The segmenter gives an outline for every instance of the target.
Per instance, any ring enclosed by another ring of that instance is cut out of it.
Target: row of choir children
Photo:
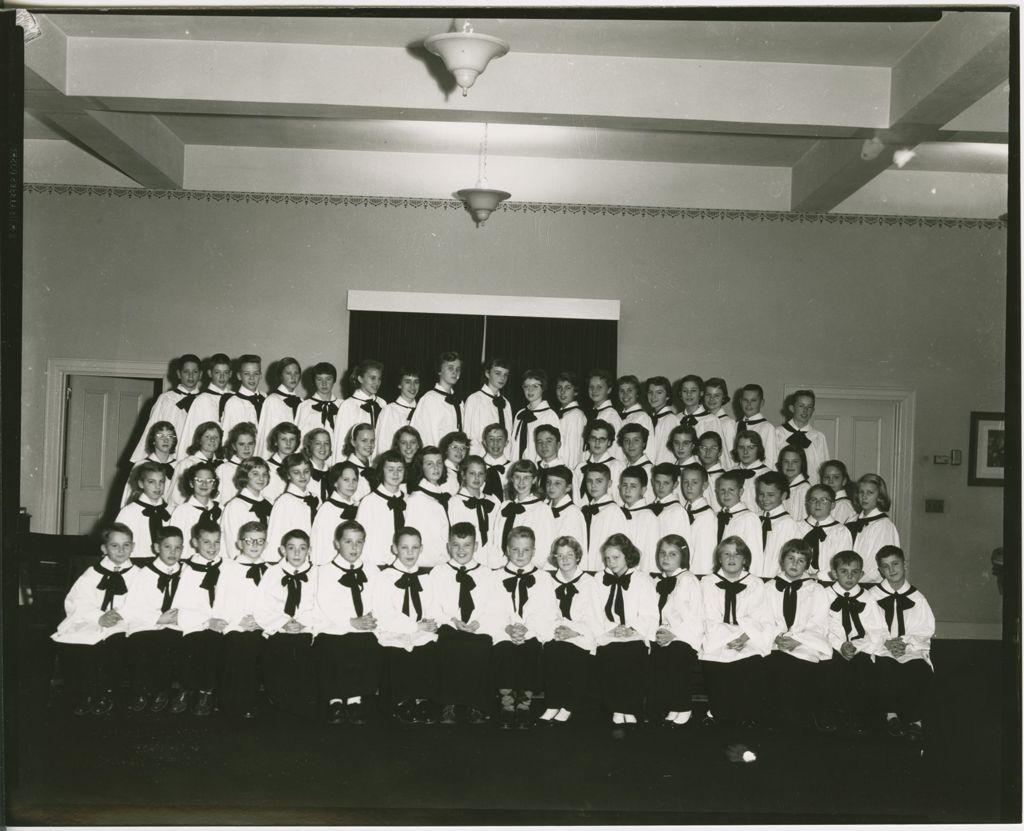
[[[216,698],[224,712],[254,718],[261,681],[272,704],[302,716],[325,714],[331,723],[365,724],[378,691],[402,723],[485,723],[496,700],[500,727],[532,727],[531,701],[543,692],[542,723],[565,724],[596,695],[616,725],[635,725],[644,717],[674,728],[691,721],[693,672],[699,660],[708,694],[709,719],[732,725],[763,722],[782,727],[814,718],[820,730],[835,731],[839,714],[858,732],[885,713],[888,733],[920,739],[922,712],[931,677],[930,642],[935,622],[926,599],[908,582],[904,553],[888,545],[875,556],[883,581],[868,590],[860,585],[864,561],[855,551],[839,551],[831,560],[831,586],[807,577],[812,557],[808,543],[792,538],[780,548],[778,576],[764,582],[751,572],[751,551],[739,536],[727,536],[715,548],[713,573],[700,578],[690,570],[690,549],[684,537],[670,533],[657,541],[655,572],[641,568],[641,553],[625,534],[615,533],[602,540],[598,574],[588,572],[583,547],[570,535],[555,538],[547,555],[538,557],[536,534],[528,527],[515,524],[506,535],[507,564],[497,573],[479,561],[478,529],[470,522],[454,521],[447,535],[445,561],[431,569],[422,566],[423,535],[408,525],[394,532],[388,565],[376,567],[366,556],[367,529],[355,520],[339,522],[332,534],[334,557],[317,567],[310,560],[310,538],[299,529],[282,536],[276,564],[266,555],[267,529],[259,520],[245,523],[238,530],[236,560],[222,556],[220,527],[202,520],[190,530],[191,557],[182,562],[183,534],[173,526],[159,528],[152,543],[153,561],[133,566],[134,539],[130,528],[116,523],[103,531],[102,561],[82,574],[66,597],[66,617],[53,637],[61,647],[78,714],[112,712],[114,692],[122,682],[130,685],[129,711],[211,714]]]

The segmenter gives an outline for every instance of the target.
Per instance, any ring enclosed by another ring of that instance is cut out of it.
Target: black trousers
[[[371,632],[354,632],[341,635],[320,634],[316,637],[313,648],[317,666],[320,696],[322,700],[345,699],[357,696],[367,697],[375,694],[380,684],[383,656],[376,636]]]
[[[540,642],[533,637],[518,645],[506,640],[494,645],[491,651],[491,658],[495,689],[510,689],[520,691],[540,692],[544,689],[542,671],[542,650]]]
[[[262,659],[265,643],[262,630],[230,632],[223,635],[223,670],[220,681],[219,699],[222,710],[232,715],[253,711],[256,707],[261,677]]]
[[[487,707],[493,699],[490,670],[490,659],[493,642],[491,636],[460,631],[449,625],[443,625],[438,630],[436,667],[439,685],[437,700],[442,704],[468,705],[478,707]]]
[[[783,651],[773,650],[766,659],[765,717],[774,723],[785,726],[810,723],[815,703],[821,701],[818,663],[803,660]]]
[[[878,656],[874,664],[878,705],[883,713],[896,712],[905,722],[921,721],[930,693],[933,675],[932,669],[924,660],[916,659],[901,663],[891,657]]]
[[[106,691],[114,691],[128,679],[130,668],[127,641],[124,633],[116,633],[94,645],[82,644],[60,644],[59,654],[63,666],[66,688],[73,701],[88,696],[97,696]]]
[[[760,656],[753,656],[732,662],[702,661],[707,691],[709,708],[717,719],[725,723],[759,720],[762,716],[765,675],[765,659]]]
[[[437,642],[431,642],[414,648],[411,652],[397,647],[384,647],[387,672],[387,684],[389,703],[393,706],[405,701],[416,699],[438,700],[439,696],[437,649]]]
[[[553,640],[543,645],[542,662],[545,687],[545,707],[550,708],[563,708],[571,712],[577,712],[591,705],[594,697],[596,673],[596,660],[589,652],[567,642]]]
[[[642,712],[647,683],[646,669],[648,665],[648,651],[645,643],[641,641],[614,642],[597,648],[597,667],[603,706],[610,712],[617,712],[638,715]]]
[[[280,632],[268,637],[263,654],[263,676],[266,692],[272,703],[281,710],[302,717],[315,717],[318,709],[315,666],[311,647],[312,635],[308,633],[290,633]]]
[[[184,635],[183,642],[185,660],[184,669],[184,685],[187,689],[195,691],[212,692],[217,687],[222,666],[224,635],[212,630],[204,630]]]
[[[693,648],[686,642],[677,639],[664,646],[652,644],[648,662],[649,672],[649,683],[648,704],[651,714],[663,714],[674,711],[683,712],[692,710],[692,686],[693,670],[697,660],[697,655]]]
[[[858,652],[851,660],[845,659],[839,652],[834,650],[831,660],[821,662],[818,666],[821,699],[829,710],[847,713],[860,718],[865,718],[879,711],[874,680],[874,666],[868,654]]]
[[[182,633],[178,630],[165,628],[134,633],[127,640],[132,664],[133,686],[137,692],[155,693],[169,690],[173,683],[181,680],[182,668],[184,655]]]

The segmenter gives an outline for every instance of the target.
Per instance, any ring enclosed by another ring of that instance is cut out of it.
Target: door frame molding
[[[63,490],[60,485],[63,476],[66,450],[66,413],[65,390],[70,375],[161,379],[167,387],[168,362],[148,362],[76,358],[48,358],[46,369],[43,458],[39,529],[43,533],[59,534],[63,504]]]
[[[895,509],[891,511],[893,520],[900,531],[901,546],[906,550],[911,550],[913,471],[916,391],[908,388],[851,386],[827,386],[808,384],[788,384],[784,386],[784,400],[799,389],[809,389],[822,398],[844,398],[860,400],[893,401],[896,408],[896,421],[894,433],[894,482],[890,483],[890,495]]]

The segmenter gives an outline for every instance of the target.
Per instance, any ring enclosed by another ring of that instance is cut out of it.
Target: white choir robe
[[[552,587],[555,598],[555,617],[552,623],[552,639],[554,639],[554,631],[560,626],[565,626],[578,634],[564,641],[593,655],[596,650],[598,632],[602,630],[605,622],[602,609],[598,618],[598,611],[604,601],[599,595],[599,584],[594,577],[578,567],[571,576],[565,579],[559,570],[551,573]],[[574,585],[577,592],[569,597],[568,616],[563,615],[562,607],[557,595],[559,588],[570,584]]]
[[[672,430],[679,425],[679,416],[673,412],[670,406],[666,405],[656,412],[652,420],[654,427],[647,446],[648,452],[655,464],[666,462],[674,462],[675,458],[669,443],[669,438]]]
[[[779,454],[787,446],[789,437],[794,434],[786,429],[786,424],[795,431],[804,433],[810,442],[809,446],[804,449],[807,461],[808,473],[808,478],[812,485],[819,483],[819,468],[823,463],[831,458],[826,438],[824,434],[809,425],[805,429],[798,428],[792,421],[788,421],[776,428],[776,438],[777,450]],[[778,461],[776,457],[772,462]]]
[[[862,556],[864,573],[862,578],[863,582],[879,582],[881,578],[875,557],[879,549],[886,545],[900,546],[899,532],[888,516],[874,507],[869,513],[861,513],[847,524],[848,530],[851,523],[864,519],[870,520],[854,538],[852,544],[852,549]]]
[[[766,537],[762,530],[762,537],[765,541],[763,552],[763,565],[759,572],[751,569],[752,573],[764,578],[772,578],[780,573],[780,556],[783,545],[788,541],[795,538],[802,539],[808,529],[796,521],[792,517],[783,507],[780,506],[769,512],[761,512],[758,516],[760,521],[769,515],[771,519],[771,528]]]
[[[621,503],[621,498],[613,489],[618,481],[625,466],[621,460],[610,451],[603,457],[599,459],[594,458],[588,450],[583,455],[582,461],[573,471],[572,495],[574,500],[582,504],[588,497],[584,486],[585,478],[584,467],[589,464],[598,463],[605,464],[609,469],[611,476],[609,484],[609,495],[617,504]]]
[[[500,605],[503,599],[496,578],[502,572],[494,572],[474,558],[464,566],[476,585],[471,590],[474,608],[468,622],[477,621],[480,625],[475,634],[488,635],[496,642],[504,624]],[[447,625],[455,629],[453,620],[462,620],[459,606],[460,584],[456,581],[459,565],[451,560],[447,560],[433,569],[423,579],[423,583],[429,583],[427,590],[433,602],[432,613],[439,627]]]
[[[608,423],[614,428],[615,434],[611,437],[613,445],[618,433],[622,425],[622,417],[609,399],[601,403],[599,406],[593,407],[591,420],[602,420]]]
[[[703,598],[701,590],[701,582],[689,570],[681,569],[669,574],[658,572],[652,573],[651,578],[655,587],[663,577],[676,577],[676,584],[661,611],[661,620],[656,629],[666,628],[679,640],[691,646],[699,654],[704,631]],[[660,598],[656,592],[655,609]]]
[[[797,605],[793,626],[787,627],[783,610],[784,592],[779,590],[777,583],[781,581],[787,584],[794,582],[782,575],[764,585],[767,602],[775,624],[772,649],[812,663],[832,659],[832,647],[828,638],[830,599],[826,590],[812,578],[804,578],[796,593]],[[800,643],[792,650],[783,650],[774,644],[774,637],[784,633]]]
[[[267,543],[265,558],[272,562],[280,559],[279,548],[286,533],[298,529],[308,534],[311,532],[314,513],[303,497],[313,496],[311,491],[301,491],[294,485],[290,484],[274,503],[268,524]]]
[[[378,420],[387,402],[378,396],[370,396],[361,389],[357,389],[352,396],[342,401],[335,422],[335,428],[332,437],[333,459],[337,463],[345,458],[344,447],[349,438],[349,434],[356,425],[362,423],[370,424],[374,428],[375,440],[377,433],[377,425],[370,412],[362,408],[368,406],[372,411],[374,403],[381,409],[376,411]],[[374,456],[390,448],[376,446]]]
[[[841,489],[836,492],[834,506],[833,504],[832,515],[839,523],[845,524],[856,517],[858,512],[851,499],[847,494],[845,489]]]
[[[565,458],[567,466],[572,470],[581,463],[585,447],[583,436],[587,423],[587,417],[577,402],[572,402],[559,413],[559,427],[561,435],[561,447],[560,454]]]
[[[676,488],[676,497],[682,502],[685,498],[682,491],[682,477],[684,472],[683,468],[688,465],[695,464],[703,467],[699,459],[696,455],[693,455],[681,461],[676,461],[678,476],[678,480]]]
[[[376,430],[376,440],[375,451],[378,455],[390,449],[396,432],[402,427],[410,425],[413,414],[416,408],[416,402],[406,400],[400,396],[395,402],[386,403],[378,419]]]
[[[626,535],[642,553],[638,568],[645,572],[652,572],[657,570],[656,551],[659,538],[659,520],[649,508],[649,504],[646,499],[640,499],[633,506],[621,508],[626,521]]]
[[[223,506],[220,524],[223,550],[230,559],[238,558],[240,554],[236,544],[239,538],[239,530],[244,524],[260,520],[252,505],[244,499],[256,500],[257,502],[264,501],[261,495],[245,486],[240,494],[234,497]],[[269,559],[276,559],[276,554]],[[268,508],[272,508],[268,502]]]
[[[315,636],[322,634],[338,636],[369,631],[357,629],[352,625],[352,619],[370,614],[374,607],[374,598],[376,587],[381,581],[381,571],[376,567],[368,564],[361,558],[351,564],[339,555],[316,567],[316,600],[313,617],[313,632]],[[361,568],[366,580],[362,585],[359,594],[363,613],[357,614],[351,588],[339,582],[347,571],[352,571]]]
[[[740,503],[727,510],[730,517],[722,535],[723,540],[730,536],[738,536],[744,540],[750,550],[751,556],[750,573],[756,576],[760,576],[765,568],[760,519]]]
[[[438,635],[420,629],[418,623],[423,620],[434,619],[440,627],[443,621],[434,616],[439,614],[438,605],[433,595],[433,583],[426,579],[430,573],[429,569],[414,568],[407,571],[398,561],[380,571],[380,583],[375,587],[373,613],[378,623],[376,634],[381,646],[400,648],[410,652],[416,647],[436,641]],[[420,597],[422,615],[418,621],[414,606],[410,599],[408,615],[402,611],[406,591],[394,584],[408,573],[417,574],[421,588]]]
[[[458,468],[449,460],[445,458],[444,465],[445,475],[444,480],[439,484],[442,491],[453,495],[458,492],[460,486],[458,472]]]
[[[555,412],[542,400],[534,405],[523,408],[516,413],[511,431],[510,441],[507,447],[507,452],[514,461],[525,459],[536,462],[540,458],[536,450],[534,432],[537,428],[543,425],[559,428],[559,419]],[[534,417],[533,422],[525,423],[524,419],[528,413]],[[519,452],[522,447],[524,452]]]
[[[267,395],[261,410],[257,425],[256,448],[256,455],[264,457],[272,451],[268,444],[269,435],[275,427],[282,423],[289,423],[297,426],[297,417],[298,409],[302,402],[301,396],[294,392],[290,392],[282,385]],[[294,409],[285,399],[290,398],[294,405]]]
[[[187,396],[195,393],[198,398],[198,390],[188,391],[179,385],[172,389],[165,391],[158,396],[152,408],[146,425],[135,448],[132,453],[130,459],[134,465],[146,458],[145,442],[151,428],[159,421],[167,421],[173,425],[177,439],[177,445],[183,449],[189,445],[192,439],[191,435],[185,436],[183,432],[187,415],[187,410],[178,407],[178,403],[186,400]]]
[[[841,551],[852,550],[852,540],[849,530],[831,515],[827,519],[821,522],[821,526],[825,533],[826,537],[824,541],[819,542],[818,568],[816,572],[811,568],[811,572],[817,575],[819,579],[826,581],[831,579],[829,575],[831,560],[833,556]],[[804,538],[818,526],[818,521],[809,516],[799,524],[799,537]]]
[[[440,488],[425,481],[420,481],[417,490],[407,497],[406,521],[408,525],[418,530],[422,538],[422,551],[419,561],[421,567],[433,568],[445,562],[448,558],[447,547],[450,525],[446,507],[424,491],[444,494]]]
[[[255,619],[255,608],[259,587],[255,580],[248,576],[251,567],[256,566],[262,571],[261,582],[270,566],[262,559],[254,561],[240,557],[238,559],[222,561],[221,575],[218,581],[212,616],[227,621],[228,625],[225,629],[224,633],[247,631],[241,622],[250,615]]]
[[[179,574],[179,582],[169,609],[177,609],[179,601],[177,591],[180,590],[180,576],[184,567],[182,561],[170,568],[157,558],[148,566],[140,567],[129,589],[123,613],[127,624],[126,633],[129,637],[137,632],[170,629],[181,631],[181,623],[161,624],[156,623],[162,614],[163,593],[158,588],[158,574]]]
[[[655,638],[658,624],[657,596],[652,579],[645,573],[631,567],[625,573],[630,576],[630,587],[622,592],[625,616],[625,625],[635,629],[634,633],[624,638],[613,637],[612,631],[621,623],[612,606],[612,621],[608,617],[606,610],[611,588],[603,583],[603,576],[609,573],[602,569],[594,578],[597,590],[592,597],[596,605],[594,613],[598,621],[598,629],[595,636],[596,647],[619,642],[641,641],[646,645]]]
[[[717,543],[717,522],[715,513],[702,497],[689,505],[693,516],[692,522],[684,507],[684,515],[687,521],[687,529],[684,535],[690,549],[690,569],[697,576],[709,575],[714,569],[714,554]]]
[[[503,424],[511,437],[513,426],[513,409],[505,395],[494,389],[485,383],[481,388],[467,397],[464,406],[463,430],[470,440],[470,454],[484,456],[483,433],[485,428],[496,423]],[[497,394],[502,396],[501,414],[504,418],[499,417],[499,408],[495,405],[494,398]]]
[[[666,535],[675,534],[688,541],[687,535],[689,531],[689,521],[685,511],[677,498],[673,495],[663,499],[657,498],[649,502],[657,519],[659,540]]]
[[[336,491],[329,499],[321,503],[312,524],[310,535],[310,559],[314,566],[322,566],[331,562],[337,554],[334,544],[335,532],[338,526],[345,521],[342,514],[349,514],[354,521],[357,513],[358,502],[346,500]]]
[[[389,507],[382,484],[360,501],[356,519],[365,528],[366,534],[363,551],[363,558],[368,564],[376,566],[386,566],[395,558],[391,551],[394,535],[400,526],[396,526],[395,513]],[[408,526],[408,499],[402,491],[390,496],[402,498],[406,505],[404,512],[406,518],[403,524]]]
[[[133,464],[140,464],[144,461],[153,461],[162,466],[167,465],[172,468],[170,475],[166,475],[162,495],[165,502],[172,507],[171,497],[174,492],[175,467],[178,463],[176,454],[172,452],[166,461],[162,461],[153,454],[149,454]],[[130,476],[128,481],[126,482],[122,492],[120,504],[122,507],[130,502],[133,497],[133,483]],[[179,501],[183,498],[179,493]]]
[[[554,523],[554,539],[564,536],[573,537],[585,551],[587,538],[585,521],[579,508],[566,493],[556,504],[551,506]]]
[[[725,472],[720,462],[706,470],[708,477],[708,485],[703,494],[704,498],[715,512],[719,511],[721,507],[717,499],[715,491],[715,485],[720,475]],[[749,486],[745,483],[740,497],[746,489]]]
[[[753,513],[760,513],[760,508],[757,503],[756,496],[756,478],[771,471],[763,461],[757,461],[753,466],[747,467],[740,463],[736,464],[734,469],[742,471],[751,471],[754,475],[749,478],[745,479],[743,490],[741,492],[741,500]]]
[[[580,507],[586,524],[586,508],[596,506],[598,511],[591,519],[584,548],[583,566],[586,571],[601,572],[604,566],[601,554],[601,548],[610,536],[617,533],[628,534],[629,527],[622,509],[611,500],[611,495],[607,494],[595,502],[589,501]]]
[[[247,390],[239,390],[226,401],[220,423],[226,440],[232,428],[238,424],[248,422],[258,429],[259,418],[254,401],[262,399],[265,405],[265,397],[259,392],[251,393]],[[256,455],[261,455],[258,451]]]
[[[121,615],[121,620],[109,628],[100,626],[99,619],[104,613],[102,606],[106,591],[97,587],[104,577],[95,567],[88,567],[77,579],[64,599],[65,617],[51,637],[57,643],[94,645],[112,635],[125,633],[127,629],[125,610],[128,594],[113,595],[110,607]],[[108,557],[103,557],[98,566],[122,575],[126,588],[130,593],[133,582],[141,571],[129,561],[117,567]]]
[[[533,564],[540,568],[547,568],[551,546],[555,538],[554,532],[555,526],[554,517],[549,505],[538,498],[532,497],[521,502],[517,500],[507,500],[501,503],[495,520],[496,544],[495,558],[484,564],[494,569],[502,569],[507,562],[501,545],[505,526],[508,520],[503,512],[511,505],[518,504],[525,508],[524,512],[514,516],[508,530],[520,526],[529,527],[535,534],[535,552]]]
[[[190,544],[192,527],[197,524],[203,516],[205,508],[211,515],[219,510],[220,516],[224,516],[219,501],[211,499],[208,506],[204,506],[193,496],[184,503],[175,508],[171,513],[171,518],[168,524],[180,529],[184,536],[184,548],[186,552],[192,551]],[[225,542],[222,530],[220,553],[224,554],[226,550]],[[219,520],[213,523],[218,524]]]
[[[720,436],[722,443],[720,462],[726,471],[735,466],[730,452],[735,444],[737,429],[737,424],[734,418],[727,413],[723,406],[711,414],[717,419],[717,426],[712,430]]]
[[[468,522],[474,527],[478,546],[476,558],[480,563],[499,562],[505,557],[500,550],[500,529],[498,525],[499,513],[499,502],[492,497],[482,493],[481,498],[488,507],[483,510],[483,519],[481,523],[480,514],[476,508],[469,508],[465,503],[474,498],[465,489],[461,489],[449,500],[448,517],[452,526],[462,522]]]
[[[180,488],[180,480],[185,471],[193,466],[202,462],[209,462],[213,461],[200,450],[179,460],[174,463],[174,472],[165,494],[165,500],[172,509],[186,501],[187,498]],[[214,464],[215,469],[219,464],[219,462]]]
[[[262,630],[265,637],[269,637],[281,631],[284,625],[293,619],[304,626],[301,634],[312,634],[315,620],[317,585],[317,570],[308,561],[297,570],[282,560],[268,568],[259,585],[254,605],[254,617]],[[304,574],[307,580],[301,583],[301,593],[295,614],[290,617],[285,610],[288,592],[286,585],[282,582],[286,575]]]
[[[199,394],[190,407],[186,415],[179,438],[179,444],[183,449],[190,445],[195,436],[195,432],[202,423],[211,422],[219,425],[221,421],[220,412],[220,403],[223,395],[231,396],[232,392],[228,387],[222,388],[210,383]]]
[[[237,490],[234,484],[234,476],[237,471],[239,465],[242,460],[236,455],[232,455],[230,458],[222,462],[217,468],[218,488],[218,497],[222,504],[226,504],[230,500],[237,494]]]
[[[438,446],[442,438],[447,434],[458,430],[465,407],[461,401],[457,406],[460,415],[456,416],[456,407],[446,401],[447,392],[437,387],[426,392],[420,399],[411,420],[411,424],[420,434],[424,446]]]
[[[167,506],[165,502],[153,502],[143,494],[139,494],[137,498],[122,507],[116,517],[116,522],[122,523],[128,526],[132,531],[134,543],[133,555],[137,557],[148,557],[153,555],[149,518],[143,514],[143,506],[152,507],[162,507],[166,510]],[[184,542],[187,544],[188,530],[181,529],[185,538]],[[163,522],[164,527],[170,524],[169,519]]]
[[[878,605],[886,631],[878,648],[877,655],[891,658],[902,664],[914,660],[923,660],[934,669],[930,657],[930,642],[935,633],[936,625],[933,611],[922,593],[905,580],[903,584],[898,590],[894,590],[888,582],[884,581],[868,590],[868,594]],[[884,603],[888,604],[886,599],[897,595],[903,597],[913,603],[913,607],[903,610],[904,634],[899,636],[897,609],[894,604],[891,624],[887,624]],[[886,647],[885,641],[899,637],[907,647],[903,656],[898,658]]]
[[[308,462],[311,470],[311,478],[308,488],[322,501],[331,494],[324,494],[324,489],[326,486],[326,477],[331,465],[329,460],[322,462],[313,458],[308,458]],[[319,475],[321,477],[319,480],[315,477]],[[325,495],[321,499],[321,494]]]
[[[501,469],[500,476],[502,493],[500,499],[504,499],[506,493],[507,487],[508,468],[511,463],[507,456],[494,457],[486,453],[483,457],[487,473],[490,474],[491,469],[496,467]],[[492,497],[496,495],[490,493]]]
[[[883,614],[876,602],[865,588],[859,585],[849,592],[849,596],[859,602],[864,604],[864,608],[858,616],[865,634],[860,638],[854,626],[848,636],[842,624],[842,613],[831,608],[832,604],[847,594],[837,582],[825,588],[829,611],[829,620],[828,637],[833,650],[838,652],[848,639],[861,652],[873,657],[878,654],[887,635],[887,631]]]
[[[786,509],[795,520],[802,520],[807,516],[806,503],[806,497],[811,485],[810,481],[800,473],[796,478],[789,483],[790,492],[788,497],[784,498],[783,503]]]
[[[693,413],[688,414],[684,411],[679,414],[679,423],[684,425],[687,416],[693,416],[696,420],[694,427],[697,433],[697,441],[706,432],[720,432],[719,423],[717,417],[708,412],[704,406],[700,403]],[[724,453],[724,442],[723,444],[723,455]]]
[[[337,420],[337,409],[332,418],[330,412],[331,408],[326,406],[320,410],[316,408],[322,404],[327,405],[331,404],[340,409],[343,400],[338,397],[324,399],[315,394],[299,403],[296,415],[295,422],[302,436],[316,429],[324,429],[331,435],[332,445],[332,452],[334,447],[334,433]]]
[[[621,495],[619,489],[622,472],[629,467],[640,467],[646,472],[648,479],[647,485],[641,497],[649,502],[656,498],[653,489],[653,463],[645,452],[636,460],[631,462],[623,456],[622,462],[623,468],[618,477],[614,481],[608,492],[619,495],[618,505],[624,504],[621,500]]]
[[[742,419],[737,424],[737,433],[746,429],[756,432],[761,438],[766,460],[770,460],[772,467],[777,461],[780,447],[776,436],[778,428],[772,424],[759,413],[752,420]],[[735,449],[733,444],[728,450]]]
[[[736,597],[736,624],[724,622],[725,608],[725,591],[717,586],[718,582],[727,582],[719,573],[706,575],[701,581],[701,587],[705,629],[700,656],[702,660],[728,663],[755,656],[765,657],[770,653],[775,634],[774,622],[765,595],[765,584],[758,578],[745,571],[737,580],[746,586]],[[728,648],[727,644],[745,633],[749,638],[739,650]]]
[[[518,583],[511,594],[503,582],[516,576],[516,569],[509,563],[503,570],[492,572],[497,600],[494,608],[498,618],[498,631],[494,638],[495,643],[512,640],[506,629],[508,625],[523,624],[526,628],[526,640],[535,639],[542,644],[551,640],[558,611],[554,593],[554,582],[549,572],[535,568],[524,569],[524,573],[534,576],[535,584],[527,589],[527,600],[520,615],[518,608],[519,595]]]
[[[648,430],[648,443],[653,436],[654,430],[653,422],[651,418],[638,402],[627,409],[621,411],[622,425],[624,426],[628,424],[638,424]]]
[[[272,454],[264,457],[267,462],[269,470],[268,482],[262,493],[264,498],[273,503],[284,491],[288,484],[286,479],[281,478],[279,471],[284,460],[284,457],[276,451]],[[314,484],[311,478],[309,487],[311,491],[315,493]]]
[[[214,591],[214,602],[217,594],[222,587],[224,559],[219,555],[212,561],[208,561],[196,553],[193,559],[184,564],[175,600],[178,610],[178,622],[184,635],[208,629],[209,620],[214,617],[214,604],[210,602],[209,592],[201,586],[206,574],[191,567],[189,563],[193,562],[205,566],[216,566],[220,571]]]

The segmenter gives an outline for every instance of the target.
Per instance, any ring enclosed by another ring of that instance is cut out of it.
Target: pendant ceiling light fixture
[[[511,196],[510,192],[488,188],[486,175],[487,157],[488,131],[489,124],[484,123],[484,135],[480,150],[478,177],[476,187],[457,191],[455,195],[464,202],[473,217],[477,228],[483,224],[500,203]]]
[[[508,43],[496,37],[473,32],[471,22],[467,19],[464,23],[462,32],[452,32],[433,35],[424,40],[424,48],[442,59],[446,67],[453,75],[464,96],[492,59],[505,55],[510,48]]]

